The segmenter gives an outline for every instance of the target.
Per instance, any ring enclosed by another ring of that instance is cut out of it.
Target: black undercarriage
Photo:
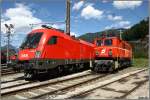
[[[66,60],[60,59],[32,59],[34,60],[27,61],[21,64],[24,66],[22,67],[24,70],[24,76],[26,79],[30,79],[36,77],[38,77],[38,75],[41,75],[46,73],[53,74],[59,73],[60,74],[64,72],[73,72],[81,69],[88,68],[89,68],[90,62],[91,61],[93,61],[88,59],[81,60],[65,59]]]
[[[124,68],[132,65],[131,59],[125,58],[96,58],[95,62],[94,60],[94,65],[91,69],[92,71],[97,72],[113,72],[119,69],[120,68]]]

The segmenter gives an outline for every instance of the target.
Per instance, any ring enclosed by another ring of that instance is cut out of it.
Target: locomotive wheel
[[[89,69],[89,65],[90,67],[89,63],[84,63],[84,69]]]
[[[62,74],[64,70],[63,68],[65,67],[61,66],[58,66],[58,73],[61,73]]]
[[[72,65],[70,65],[68,69],[70,73],[71,72],[74,72],[75,71],[75,67]]]
[[[24,71],[24,76],[25,80],[31,80],[38,77],[37,71],[35,70],[28,70]]]
[[[29,73],[25,73],[24,78],[25,80],[29,80],[34,78],[34,74],[33,73],[31,74]]]
[[[133,61],[129,60],[129,67],[132,66],[132,62]]]
[[[132,66],[131,60],[127,60],[127,67],[128,67]]]
[[[84,64],[79,64],[79,70],[82,70],[84,68]]]
[[[94,68],[92,67],[90,68],[92,72],[94,72]]]
[[[100,72],[101,71],[97,63],[94,68],[95,73],[96,72]]]
[[[105,65],[103,64],[101,68],[103,72],[106,72],[107,70],[107,65]]]
[[[114,70],[114,69],[111,65],[109,68],[109,72],[113,72]]]
[[[111,65],[108,70],[110,73],[114,73],[115,69],[115,63]]]

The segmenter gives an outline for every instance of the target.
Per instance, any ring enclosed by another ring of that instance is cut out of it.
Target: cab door
[[[59,54],[57,53],[59,53],[58,48],[59,50],[58,45],[58,41],[59,43],[58,38],[58,36],[53,36],[49,37],[49,38],[45,46],[45,51],[44,49],[45,53],[45,58],[57,58]]]

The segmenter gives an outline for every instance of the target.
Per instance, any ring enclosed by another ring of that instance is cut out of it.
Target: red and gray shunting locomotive
[[[22,44],[19,51],[18,56],[18,62],[24,69],[24,73],[25,78],[31,78],[41,73],[45,73],[53,69],[55,69],[60,73],[64,71],[64,69],[66,69],[70,71],[81,69],[86,66],[88,67],[93,64],[92,63],[94,59],[94,47],[95,45],[84,41],[79,39],[77,39],[73,36],[68,35],[65,33],[57,29],[53,28],[46,28],[42,29],[38,29],[34,30],[28,34],[25,40]]]
[[[95,49],[95,57],[94,66],[90,69],[96,72],[104,71],[108,71],[112,72],[118,69],[119,68],[124,67],[131,66],[132,60],[132,47],[125,41],[124,41],[117,37],[104,37],[100,38],[95,39],[95,41],[94,42],[96,46]]]

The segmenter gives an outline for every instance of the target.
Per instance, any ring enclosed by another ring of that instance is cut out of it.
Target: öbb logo
[[[107,49],[102,49],[101,52],[101,54],[104,54],[106,50]]]
[[[22,54],[21,57],[28,57],[28,54]]]

